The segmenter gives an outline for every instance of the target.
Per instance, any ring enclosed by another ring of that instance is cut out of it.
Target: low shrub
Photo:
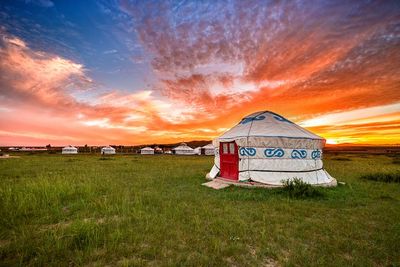
[[[323,193],[317,188],[312,186],[311,184],[307,183],[302,180],[298,178],[294,178],[292,179],[288,179],[283,181],[282,180],[283,186],[282,190],[286,193],[287,193],[290,198],[309,198],[322,197]]]
[[[378,173],[362,175],[361,178],[361,179],[374,181],[390,183],[400,183],[400,172],[396,172],[398,173]]]

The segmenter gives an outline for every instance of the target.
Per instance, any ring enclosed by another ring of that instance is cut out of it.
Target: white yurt
[[[323,168],[322,155],[322,150],[325,144],[325,139],[303,128],[275,113],[268,111],[262,111],[251,114],[245,117],[235,126],[213,141],[213,144],[216,149],[214,165],[206,177],[212,179],[219,177],[239,182],[256,182],[271,185],[282,185],[282,181],[287,179],[298,178],[309,184],[318,185],[336,185],[336,180],[329,175]]]
[[[154,153],[154,149],[150,147],[145,147],[141,149],[140,150],[140,154],[145,155],[155,154]]]
[[[201,154],[204,155],[215,155],[215,149],[213,145],[214,144],[210,144],[203,146],[201,149]]]
[[[193,152],[195,155],[201,155],[201,147],[198,147],[194,149]]]
[[[162,154],[163,152],[162,148],[161,148],[157,146],[154,148],[154,153],[157,154]]]
[[[78,149],[77,148],[70,145],[69,146],[62,148],[62,154],[76,154],[78,153]]]
[[[181,143],[179,146],[172,149],[173,153],[173,154],[180,155],[194,155],[194,150],[185,143]]]
[[[115,148],[114,148],[110,146],[105,146],[107,147],[103,147],[101,150],[101,154],[116,154],[116,152]]]

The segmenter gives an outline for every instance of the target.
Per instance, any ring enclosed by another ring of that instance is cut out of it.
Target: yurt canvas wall
[[[140,151],[140,152],[142,155],[146,155],[147,153],[147,155],[154,154],[154,149],[149,147],[144,147],[146,148],[142,148]]]
[[[181,143],[181,145],[172,149],[173,153],[177,155],[194,155],[194,150],[185,143]]]
[[[234,127],[213,141],[213,145],[217,148],[215,156],[214,165],[207,177],[214,178],[218,176],[232,180],[241,181],[253,181],[266,184],[277,185],[281,185],[283,180],[297,178],[311,184],[329,184],[337,182],[323,169],[322,154],[322,150],[326,141],[322,138],[275,113],[267,111],[255,113],[245,117]]]
[[[103,147],[101,150],[101,154],[116,154],[116,150],[112,147],[108,146],[109,147]]]
[[[64,147],[62,150],[62,154],[76,154],[78,153],[78,149],[76,147],[70,146],[66,146],[68,147]]]
[[[202,147],[201,150],[201,154],[206,155],[215,155],[215,149],[213,145],[214,144],[209,144],[207,145]]]

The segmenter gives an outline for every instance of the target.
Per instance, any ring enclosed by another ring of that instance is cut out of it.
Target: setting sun
[[[338,144],[338,142],[336,140],[332,139],[326,139],[326,144],[332,144],[330,145]]]

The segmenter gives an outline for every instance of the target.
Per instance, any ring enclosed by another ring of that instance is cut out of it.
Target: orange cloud
[[[257,110],[271,110],[307,127],[326,138],[342,142],[369,143],[400,143],[398,114],[396,110],[400,101],[400,56],[398,15],[396,11],[373,2],[364,4],[334,5],[322,3],[239,1],[230,5],[217,1],[212,8],[205,2],[182,4],[177,7],[167,1],[156,5],[148,2],[132,5],[127,1],[121,1],[121,8],[130,15],[142,48],[150,55],[152,72],[157,77],[152,89],[129,93],[113,89],[98,93],[98,85],[88,75],[84,65],[62,57],[41,51],[34,51],[23,40],[4,34],[0,48],[0,105],[0,137],[6,144],[23,143],[58,143],[135,144],[161,142],[173,142],[195,139],[212,139],[239,121],[244,116]],[[73,96],[79,90],[91,90],[92,97],[83,103]],[[19,118],[29,117],[28,121]]]

